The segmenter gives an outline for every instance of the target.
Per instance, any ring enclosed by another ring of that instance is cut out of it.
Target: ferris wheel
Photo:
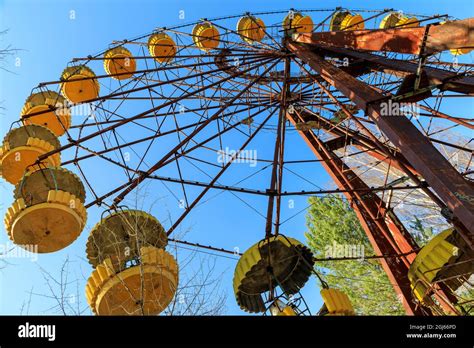
[[[174,232],[210,191],[228,191],[245,203],[245,196],[257,196],[267,201],[264,210],[248,206],[266,219],[265,227],[256,243],[242,254],[236,267],[233,284],[236,301],[243,311],[276,315],[303,315],[311,313],[299,292],[312,274],[320,278],[324,303],[319,315],[351,315],[355,313],[347,295],[329,285],[314,269],[315,257],[304,244],[281,231],[283,197],[341,193],[350,202],[408,315],[464,314],[473,304],[457,293],[474,272],[474,193],[471,146],[443,140],[443,133],[453,128],[469,133],[474,127],[473,118],[459,110],[451,116],[449,104],[474,94],[473,64],[459,62],[458,57],[469,54],[474,45],[470,31],[474,29],[474,19],[457,20],[445,15],[423,16],[390,9],[376,10],[333,9],[271,11],[200,20],[188,24],[159,28],[140,37],[116,41],[99,53],[71,59],[58,78],[38,84],[26,100],[20,116],[7,133],[0,150],[1,176],[14,186],[13,202],[5,217],[6,231],[13,242],[23,247],[34,245],[39,253],[51,253],[70,246],[85,229],[88,208],[101,208],[102,216],[89,233],[86,252],[93,271],[86,285],[86,297],[93,313],[100,315],[151,315],[161,313],[173,299],[179,279],[178,263],[165,249]],[[128,207],[123,200],[147,181],[161,181],[183,206],[182,214],[165,226],[148,212]],[[294,136],[301,137],[338,188],[330,190],[287,189],[285,180],[292,164],[304,162],[297,146],[288,142]],[[399,203],[419,202],[421,196],[425,208],[437,211],[439,219],[450,226],[421,248],[396,214]],[[368,183],[363,173],[376,169],[382,178],[378,187]],[[211,244],[204,234],[195,246],[231,253]],[[241,180],[230,182],[227,174],[234,170],[242,170]],[[468,158],[460,166],[453,162],[452,153]],[[269,158],[254,157],[251,149],[270,154]],[[455,149],[448,157],[441,147]],[[246,161],[259,165],[235,166]],[[106,179],[96,176],[99,167]],[[361,162],[362,155],[372,160]]]

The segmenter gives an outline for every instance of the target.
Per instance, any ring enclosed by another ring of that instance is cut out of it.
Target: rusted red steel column
[[[412,28],[401,28],[366,30],[352,30],[332,32],[319,32],[294,34],[294,40],[303,43],[316,43],[339,47],[343,47],[360,50],[394,52],[416,54],[430,54],[451,49],[474,48],[474,18],[470,18],[461,20],[427,26]],[[426,42],[423,44],[424,35],[428,29]],[[424,47],[423,52],[419,51]]]
[[[384,162],[397,169],[403,172],[405,168],[401,168],[396,161],[392,161],[384,152],[380,150],[372,140],[363,134],[350,129],[342,129],[328,120],[322,117],[318,117],[306,111],[299,112],[306,122],[309,121],[316,121],[318,127],[333,135],[342,139],[343,143],[339,148],[344,146],[345,142],[350,142],[352,145],[378,160]],[[415,175],[419,175],[416,171],[396,149],[385,144],[386,152],[392,153],[394,158],[398,161],[402,162],[405,167],[411,171]]]
[[[333,153],[324,148],[324,144],[318,139],[312,131],[298,130],[299,133],[314,153],[329,174],[340,189],[347,190],[344,194],[351,203],[372,246],[377,254],[396,254],[410,252],[416,248],[416,244],[410,235],[403,229],[403,225],[398,221],[394,215],[386,214],[386,208],[384,202],[375,194],[370,192],[370,188],[340,159]],[[405,259],[392,258],[380,259],[381,264],[397,294],[402,301],[407,315],[424,315],[421,309],[414,304],[410,283],[407,277],[409,265],[416,255],[414,252]],[[302,115],[286,113],[288,119],[294,126],[303,120]],[[353,190],[355,189],[369,189],[366,193]]]
[[[434,191],[444,202],[453,215],[452,222],[469,246],[474,250],[474,203],[472,199],[474,195],[474,186],[464,178],[415,126],[404,116],[394,116],[389,111],[387,116],[382,113],[383,102],[387,102],[389,98],[376,91],[367,84],[359,80],[328,62],[311,50],[308,46],[288,41],[287,47],[299,58],[320,74],[322,78],[350,99],[372,119],[379,128],[400,151],[413,168],[420,174]]]
[[[391,59],[378,55],[373,54],[369,52],[356,51],[346,48],[324,46],[319,43],[308,45],[327,54],[342,57],[352,58],[358,62],[356,71],[351,71],[351,66],[342,68],[353,76],[367,73],[371,70],[381,71],[401,77],[409,75],[416,74],[418,69],[418,64],[412,62],[396,59]],[[469,75],[465,76],[464,75],[458,76],[455,72],[429,66],[424,66],[423,71],[431,84],[443,84],[443,89],[461,93],[470,94],[474,93],[474,77]]]
[[[370,143],[371,139],[367,138],[363,135],[350,130],[341,130],[333,125],[331,122],[322,118],[318,118],[313,114],[305,110],[301,110],[297,113],[301,121],[305,122],[318,119],[318,126],[331,134],[338,136],[338,138],[334,138],[335,142],[329,141],[324,142],[324,145],[329,152],[334,152],[339,146],[343,147],[349,138],[353,146],[363,150],[367,150],[366,153],[378,159],[383,160],[402,171],[408,169],[417,175],[413,168],[409,166],[403,156],[395,156],[396,159],[403,162],[406,168],[401,168],[396,165],[396,162],[389,160],[385,154],[368,150],[377,146]],[[385,221],[391,233],[403,252],[408,252],[417,246],[414,240],[397,217],[391,210],[387,210],[385,203],[376,196],[375,197],[381,214],[388,215],[388,217]],[[458,301],[450,289],[443,284],[433,287],[434,295],[447,314],[458,314],[452,305]],[[413,252],[405,259],[411,264],[417,255]],[[357,215],[363,226],[362,215]],[[393,149],[387,146],[387,150],[389,150],[393,153]]]

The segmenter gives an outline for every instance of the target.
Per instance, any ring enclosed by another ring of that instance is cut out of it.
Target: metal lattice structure
[[[452,103],[472,96],[474,89],[473,65],[447,60],[449,49],[458,56],[474,47],[472,34],[474,19],[455,20],[446,15],[425,16],[399,13],[391,9],[376,11],[338,9],[274,11],[200,20],[189,24],[157,29],[140,37],[114,42],[109,48],[97,54],[73,59],[60,80],[40,83],[32,92],[44,95],[55,88],[67,96],[64,86],[72,76],[97,92],[77,103],[60,106],[59,94],[47,110],[32,110],[22,115],[22,123],[53,111],[64,129],[61,144],[41,153],[33,165],[40,166],[49,158],[61,153],[61,166],[73,167],[84,183],[89,199],[84,203],[85,209],[96,206],[119,210],[126,197],[145,181],[159,181],[183,206],[185,210],[164,228],[172,241],[173,233],[210,191],[227,191],[267,221],[261,239],[279,235],[282,228],[282,199],[289,197],[341,193],[350,201],[383,267],[408,314],[460,313],[453,283],[438,281],[428,287],[434,302],[420,304],[413,292],[408,274],[420,248],[399,217],[400,205],[414,206],[423,214],[436,216],[429,221],[454,226],[465,254],[472,256],[474,245],[474,195],[471,138],[464,144],[443,137],[454,129],[466,135],[474,128],[473,118],[462,112],[451,116]],[[337,187],[314,190],[316,178],[303,177],[312,186],[295,189],[286,178],[299,175],[293,168],[308,163],[323,167]],[[298,158],[298,148],[292,143],[296,137],[301,137],[317,159]],[[458,261],[468,265],[461,274],[449,274],[465,283],[473,270],[473,258]],[[66,127],[59,111],[66,108],[72,114],[86,116]],[[260,211],[245,201],[251,195],[267,201],[266,208]],[[197,243],[181,242],[218,251],[234,253],[214,246],[204,238]],[[108,174],[106,180],[97,178],[93,172],[99,168]],[[236,166],[237,162],[255,160],[255,166]],[[163,57],[151,50],[161,44]],[[97,66],[103,62],[106,73],[97,73]],[[249,148],[265,155],[254,158]]]

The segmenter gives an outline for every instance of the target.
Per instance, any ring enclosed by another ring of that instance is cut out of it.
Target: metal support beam
[[[355,67],[350,66],[341,70],[345,69],[353,76],[367,73],[371,70],[381,71],[403,77],[416,74],[418,69],[418,65],[412,62],[395,59],[389,59],[385,57],[367,52],[362,52],[344,48],[324,46],[320,44],[315,44],[310,46],[324,54],[329,54],[338,57],[343,57],[352,58],[356,62]],[[429,80],[430,84],[435,85],[440,85],[440,89],[469,94],[474,92],[474,77],[458,75],[454,72],[427,66],[423,66],[423,72]]]
[[[322,78],[350,99],[372,119],[379,128],[402,153],[407,160],[425,180],[436,193],[446,204],[452,215],[452,221],[469,246],[474,250],[474,203],[472,199],[474,195],[474,186],[464,178],[416,127],[404,116],[397,116],[392,114],[389,107],[384,109],[390,98],[376,91],[368,85],[326,61],[320,56],[316,54],[306,45],[288,42],[287,47],[299,58],[320,74]]]
[[[279,227],[281,203],[281,196],[280,196],[282,185],[284,152],[285,130],[285,117],[287,105],[287,99],[289,92],[289,88],[288,79],[290,75],[290,58],[285,58],[284,80],[280,96],[280,105],[277,130],[276,138],[274,148],[274,153],[270,186],[268,190],[269,195],[267,207],[265,234],[267,239],[272,235],[273,219],[274,212],[276,216],[274,235],[277,235],[279,231]],[[276,208],[274,206],[276,202]]]
[[[318,127],[337,137],[330,141],[330,146],[333,146],[332,150],[343,147],[345,144],[350,143],[350,145],[354,146],[360,150],[365,151],[369,155],[381,161],[385,162],[391,166],[403,172],[405,170],[397,163],[399,162],[403,163],[405,167],[411,171],[415,175],[419,175],[416,171],[396,149],[388,145],[385,145],[386,149],[385,153],[380,150],[375,142],[368,137],[361,133],[344,127],[335,125],[326,119],[303,109],[300,113],[303,119],[307,121],[316,120]],[[390,152],[396,161],[394,161],[386,154]],[[336,143],[338,144],[332,144],[337,141],[334,139],[342,139]]]
[[[317,157],[340,189],[347,190],[344,194],[351,203],[363,227],[376,254],[400,254],[409,253],[418,248],[415,241],[405,230],[394,214],[388,213],[384,203],[375,193],[360,193],[353,189],[370,189],[344,162],[333,153],[324,148],[324,144],[315,135],[312,131],[304,130],[298,130],[299,133]],[[398,260],[390,259],[380,259],[381,264],[396,292],[402,302],[407,314],[414,315],[421,315],[425,313],[414,303],[409,280],[407,276],[410,263],[416,255],[412,253]],[[292,114],[286,113],[287,119],[294,125],[302,121],[301,116],[297,112]]]
[[[210,182],[208,186],[204,188],[201,192],[185,210],[167,231],[167,236],[171,235],[174,231],[184,219],[192,210],[199,202],[209,190],[218,180],[230,166],[233,162],[236,157],[235,156],[230,159],[214,177]],[[277,109],[270,113],[265,119],[243,144],[237,152],[237,156],[245,149],[252,140],[258,133],[266,124],[276,111]],[[272,65],[269,69],[273,67]],[[117,201],[115,199],[114,203]]]
[[[347,146],[353,145],[353,140],[352,138],[341,135],[324,142],[326,148],[330,151],[335,151],[344,147]]]
[[[474,17],[462,20],[449,22],[441,25],[439,24],[413,28],[401,28],[370,30],[357,30],[330,32],[319,32],[294,34],[293,39],[298,42],[305,43],[315,43],[361,50],[405,53],[416,54],[431,54],[451,49],[474,48]],[[426,42],[422,40],[427,33]],[[422,49],[424,43],[423,53]]]
[[[217,119],[227,108],[230,105],[242,95],[256,83],[257,83],[260,77],[251,82],[244,88],[235,96],[224,105],[215,113],[210,117],[207,120],[188,135],[177,145],[172,149],[157,162],[146,171],[142,173],[137,177],[130,182],[127,188],[123,190],[120,194],[115,197],[114,202],[114,206],[116,206],[134,189],[145,179],[150,175],[163,166],[163,163],[171,157],[172,157],[175,152],[180,149],[185,145],[196,135],[201,131],[209,124]],[[264,70],[263,75],[267,73],[277,65],[279,61],[277,61]]]

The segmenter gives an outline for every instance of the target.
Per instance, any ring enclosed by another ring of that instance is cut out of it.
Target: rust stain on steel
[[[407,160],[441,198],[454,215],[453,223],[459,228],[459,232],[471,248],[474,248],[474,201],[462,197],[474,197],[474,186],[464,178],[415,126],[405,116],[382,116],[381,107],[381,102],[387,101],[387,97],[376,91],[368,85],[343,71],[316,54],[306,45],[288,42],[287,47],[313,69],[319,73],[321,77],[349,98],[373,120],[381,130],[400,151]]]
[[[384,203],[376,194],[359,192],[353,189],[370,189],[344,162],[330,151],[324,148],[324,144],[310,131],[297,130],[299,133],[337,185],[340,189],[345,190],[344,195],[349,199],[376,254],[397,254],[409,252],[417,249],[416,243],[393,214],[388,214]],[[403,299],[403,306],[408,315],[424,315],[421,309],[415,305],[407,275],[409,266],[417,253],[411,253],[399,261],[381,258],[381,264],[397,294]],[[305,121],[299,113],[291,114],[287,112],[285,117],[295,126],[300,121]]]
[[[474,48],[474,18],[467,19],[422,27],[366,30],[308,33],[295,34],[293,38],[296,42],[311,44],[322,44],[339,47],[343,47],[361,50],[393,52],[415,54],[420,54],[421,49],[425,32],[428,28],[428,34],[423,53],[433,53],[451,49],[470,48]]]

